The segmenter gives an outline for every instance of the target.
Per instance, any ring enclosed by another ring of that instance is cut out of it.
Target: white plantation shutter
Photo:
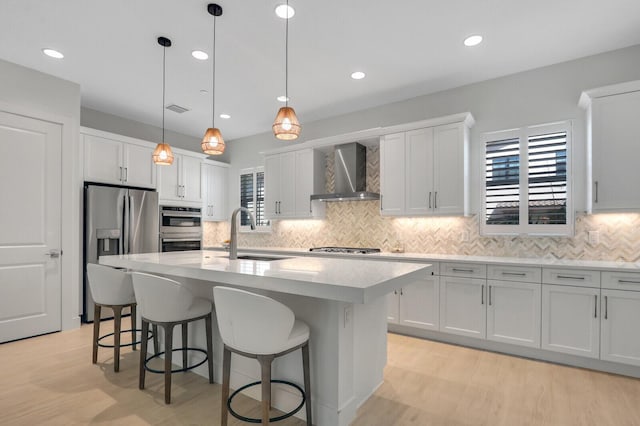
[[[264,172],[261,167],[257,169],[245,169],[241,171],[240,178],[240,205],[252,211],[256,224],[256,228],[260,228],[264,229],[269,227],[270,223],[265,217],[264,192]],[[246,230],[250,230],[250,223],[248,214],[244,210],[241,214],[241,229]]]
[[[569,162],[570,122],[530,127],[485,135],[483,214],[482,230],[483,234],[517,234],[570,235],[572,231],[572,219],[570,207],[570,171]]]

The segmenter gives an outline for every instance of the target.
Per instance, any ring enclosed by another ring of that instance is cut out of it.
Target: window
[[[484,134],[484,186],[482,232],[486,234],[570,235],[572,231],[572,218],[570,206],[570,180],[568,163],[571,135],[571,122],[564,122],[506,131]]]
[[[261,231],[270,230],[270,222],[265,217],[264,194],[264,169],[262,167],[251,169],[243,169],[240,173],[240,205],[250,210],[252,213],[256,222],[256,230]],[[240,217],[240,229],[243,231],[250,231],[250,222],[249,215],[243,211]]]

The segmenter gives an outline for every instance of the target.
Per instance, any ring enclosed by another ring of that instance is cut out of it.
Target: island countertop
[[[236,260],[229,260],[225,252],[201,250],[195,251],[139,254],[108,256],[101,256],[99,260],[101,264],[144,272],[188,278],[237,286],[353,303],[365,303],[389,293],[402,286],[421,279],[431,274],[431,265],[402,262],[387,262],[376,260],[299,257],[283,257],[270,261],[240,259]]]

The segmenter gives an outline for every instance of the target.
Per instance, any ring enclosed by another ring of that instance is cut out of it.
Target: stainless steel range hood
[[[343,144],[335,147],[334,176],[335,174],[335,192],[330,194],[319,194],[311,196],[311,200],[328,201],[353,201],[376,200],[380,200],[380,194],[366,191],[366,147],[360,144],[354,143]]]

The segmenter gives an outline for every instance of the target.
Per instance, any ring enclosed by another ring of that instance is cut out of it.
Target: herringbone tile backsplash
[[[325,220],[287,220],[273,221],[271,233],[242,233],[239,237],[239,247],[280,247],[303,248],[322,246],[376,247],[389,252],[398,242],[403,245],[406,252],[564,259],[605,260],[636,262],[640,261],[640,213],[588,215],[581,214],[576,217],[574,237],[524,237],[516,236],[484,237],[480,235],[478,217],[442,217],[392,218],[379,216],[379,201],[327,202]],[[204,246],[216,246],[229,237],[229,222],[205,222]],[[367,148],[367,190],[379,192],[379,154],[377,148]],[[327,155],[327,190],[333,190],[333,155]],[[599,244],[589,244],[588,231],[599,231]]]

